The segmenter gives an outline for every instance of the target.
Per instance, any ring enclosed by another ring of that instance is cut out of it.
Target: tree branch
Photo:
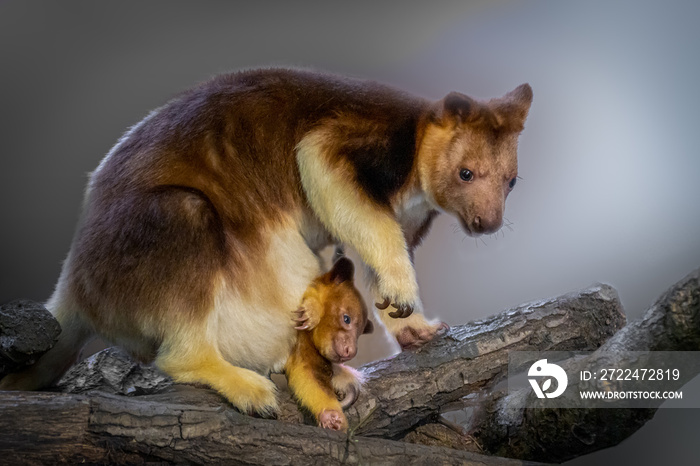
[[[513,466],[533,463],[455,451],[447,448],[407,444],[402,442],[358,437],[351,438],[339,432],[269,420],[251,418],[224,407],[209,407],[161,403],[136,397],[126,397],[96,393],[91,396],[24,392],[1,392],[0,397],[0,430],[14,434],[0,438],[0,456],[9,464],[106,463],[114,464],[157,463],[298,465],[317,464],[424,464],[428,458],[432,464],[451,464],[489,466]],[[17,424],[19,416],[32,422]]]
[[[60,327],[58,323],[43,305],[27,300],[17,300],[0,306],[0,378],[9,373],[20,369],[25,366],[32,364],[54,345],[60,333]]]
[[[406,441],[436,445],[446,445],[472,451],[483,451],[490,454],[538,461],[559,462],[615,445],[635,432],[654,416],[661,399],[652,408],[610,408],[584,409],[542,408],[542,401],[538,400],[531,389],[527,388],[510,394],[502,392],[482,393],[479,398],[469,402],[472,412],[469,423],[465,426],[466,436],[442,426],[430,425],[408,435]],[[563,367],[571,367],[574,372],[593,367],[623,367],[624,360],[616,360],[621,353],[632,351],[700,351],[700,269],[691,273],[661,296],[641,320],[630,323],[590,356],[559,364]],[[700,370],[697,364],[689,364],[690,371],[682,371],[682,380],[687,381],[696,376]],[[581,381],[570,381],[570,386],[576,387]],[[435,442],[435,437],[442,438],[442,442]],[[605,360],[607,364],[601,365],[600,360]],[[475,442],[466,442],[469,437]]]
[[[509,351],[595,350],[626,323],[616,291],[607,285],[598,285],[582,291],[535,303],[527,304],[485,320],[455,327],[443,338],[432,342],[416,352],[403,352],[392,359],[380,361],[363,366],[361,370],[368,378],[366,386],[356,403],[347,411],[351,426],[365,419],[365,424],[357,431],[361,435],[398,438],[420,423],[437,416],[444,407],[472,393],[489,389],[506,377]]]

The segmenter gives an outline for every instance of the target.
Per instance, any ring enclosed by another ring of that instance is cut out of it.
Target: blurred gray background
[[[499,96],[525,81],[533,86],[535,98],[520,144],[520,181],[508,201],[506,216],[513,226],[479,241],[454,231],[456,220],[442,216],[415,257],[426,314],[454,325],[482,318],[523,302],[553,296],[602,281],[617,287],[630,320],[638,317],[669,286],[700,265],[700,198],[697,190],[700,162],[696,145],[700,99],[700,30],[696,26],[700,8],[695,2],[434,1],[346,2],[180,2],[0,1],[0,303],[20,297],[43,301],[50,295],[77,221],[87,175],[126,129],[176,93],[217,73],[258,66],[304,66],[387,82],[435,100],[454,89],[482,99]],[[698,410],[662,409],[645,428],[617,447],[576,460],[570,464],[694,464],[700,457],[697,444]],[[357,364],[392,354],[397,349],[380,334],[362,338]]]

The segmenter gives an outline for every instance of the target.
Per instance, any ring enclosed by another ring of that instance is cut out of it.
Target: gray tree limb
[[[0,379],[8,373],[34,363],[37,359],[54,345],[60,333],[60,326],[50,313],[41,304],[26,300],[17,300],[0,306]]]
[[[631,435],[653,417],[661,400],[654,407],[627,409],[574,409],[532,408],[541,404],[532,391],[528,388],[509,394],[503,392],[485,393],[468,402],[473,411],[470,422],[464,426],[463,435],[436,423],[425,427],[408,435],[405,440],[432,445],[444,445],[501,456],[549,462],[559,462],[615,445]],[[576,371],[601,366],[599,362],[604,359],[607,364],[601,367],[622,367],[623,362],[614,360],[621,352],[638,351],[700,351],[700,268],[687,276],[664,293],[640,320],[630,323],[618,332],[599,349],[584,359],[572,360],[567,364]],[[683,373],[682,381],[687,381],[696,376],[700,370],[695,363],[692,371]]]
[[[2,392],[0,396],[2,412],[0,427],[4,434],[0,439],[0,457],[5,464],[66,464],[89,463],[132,464],[136,463],[161,464],[253,464],[268,465],[399,464],[403,465],[420,464],[483,466],[516,466],[536,463],[492,457],[440,447],[431,447],[378,439],[348,436],[342,433],[306,426],[248,417],[222,406],[215,407],[183,405],[145,400],[140,397],[127,397],[96,393],[89,396],[24,392]],[[27,420],[18,425],[18,418]]]
[[[415,426],[437,416],[445,407],[467,395],[489,389],[506,377],[509,351],[595,350],[625,324],[625,317],[615,290],[607,285],[598,285],[582,291],[543,301],[524,305],[481,321],[455,327],[443,338],[432,342],[417,352],[404,352],[391,359],[367,364],[360,369],[368,378],[366,389],[347,413],[351,426],[363,422],[358,434],[388,438],[399,438]]]

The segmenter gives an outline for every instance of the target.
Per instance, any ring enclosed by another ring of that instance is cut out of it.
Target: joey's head
[[[323,312],[319,323],[311,330],[313,342],[319,353],[332,362],[344,362],[353,358],[357,352],[357,342],[360,334],[373,333],[373,324],[368,318],[368,311],[353,281],[354,268],[353,264],[349,259],[342,257],[336,261],[331,270],[315,280],[315,285]]]
[[[449,94],[432,108],[424,127],[424,131],[418,153],[418,173],[422,190],[438,208],[457,217],[466,233],[474,236],[497,231],[502,224],[506,198],[515,186],[518,172],[517,155],[518,137],[523,128],[532,100],[532,90],[528,84],[524,84],[502,97],[484,102],[477,101],[465,95],[454,92]]]

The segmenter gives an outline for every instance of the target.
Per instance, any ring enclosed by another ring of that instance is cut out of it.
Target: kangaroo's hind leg
[[[253,371],[232,365],[225,360],[218,349],[202,337],[205,331],[191,328],[168,336],[161,347],[155,361],[157,366],[172,377],[176,382],[191,383],[204,383],[224,395],[233,406],[245,413],[256,413],[267,417],[277,412],[276,387],[271,380]]]

